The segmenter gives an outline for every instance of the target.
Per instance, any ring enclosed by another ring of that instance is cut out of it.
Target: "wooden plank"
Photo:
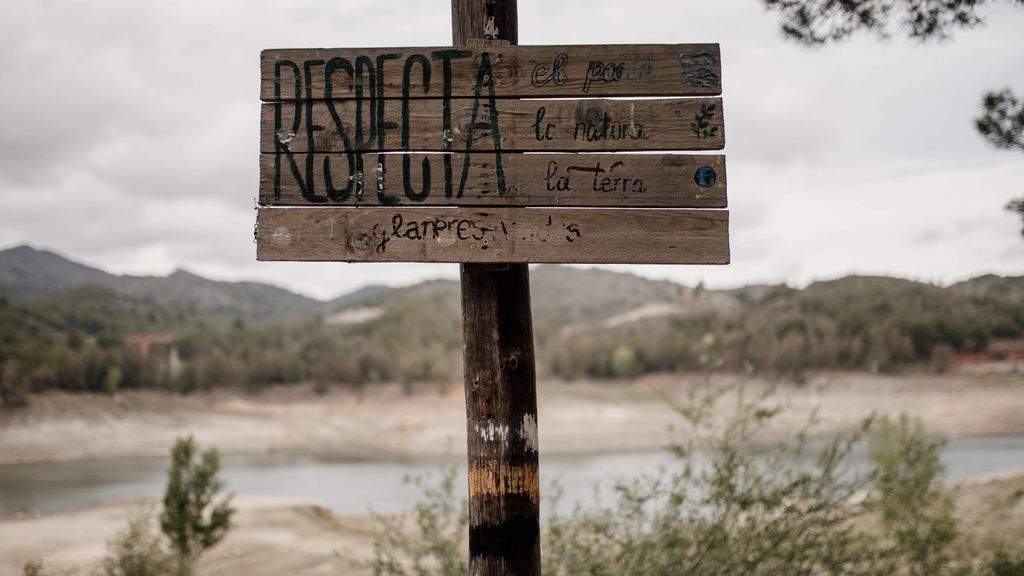
[[[594,151],[721,150],[724,146],[724,125],[721,98],[693,99],[604,100],[600,99],[570,100],[453,100],[447,110],[444,102],[437,100],[403,102],[374,101],[373,105],[353,101],[319,101],[263,104],[261,128],[261,151],[265,153],[286,152],[401,151],[475,151],[501,149],[507,151]]]
[[[263,50],[261,57],[261,97],[264,101],[345,98],[424,98],[469,97],[493,90],[495,97],[708,96],[721,94],[721,61],[719,44],[612,45],[564,46],[481,46],[414,48],[352,48]]]
[[[507,208],[481,209],[465,208],[347,208],[260,208],[258,213],[257,260],[380,262],[521,262],[556,263],[721,264],[729,263],[728,212],[720,210],[596,209]]]
[[[268,206],[372,206],[376,205],[467,206],[548,206],[722,208],[727,207],[725,157],[720,155],[650,154],[502,154],[503,193],[499,183],[494,154],[353,153],[347,154],[262,154],[260,160],[260,204]],[[331,194],[327,192],[325,169],[330,178]]]

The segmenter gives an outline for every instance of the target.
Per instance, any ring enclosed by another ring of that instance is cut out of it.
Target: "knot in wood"
[[[575,116],[576,122],[591,125],[599,125],[608,112],[608,103],[604,100],[582,100],[576,105]]]
[[[510,356],[502,358],[501,363],[501,368],[507,370],[514,370],[518,368],[519,362],[517,355],[510,355]]]

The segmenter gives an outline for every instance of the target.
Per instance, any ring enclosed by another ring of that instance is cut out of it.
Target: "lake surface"
[[[399,512],[409,507],[419,497],[419,489],[404,482],[404,478],[429,474],[437,478],[445,464],[458,466],[460,477],[457,485],[460,492],[465,485],[465,459],[457,458],[404,462],[353,462],[329,461],[294,455],[228,456],[222,460],[222,477],[234,494],[299,497],[317,500],[338,513],[362,514],[371,509],[386,513]],[[25,464],[0,466],[0,516],[61,512],[89,508],[107,502],[161,496],[164,487],[167,461],[163,459],[131,459],[114,461]],[[541,457],[542,485],[546,488],[555,480],[563,488],[565,496],[558,507],[563,512],[578,502],[585,504],[594,497],[597,481],[614,477],[628,478],[677,465],[676,458],[665,452],[632,453]],[[1024,467],[1024,435],[950,440],[943,455],[948,479],[959,479]],[[862,449],[851,457],[852,466],[864,466],[866,457]],[[596,494],[607,497],[611,491],[606,486],[597,489]]]

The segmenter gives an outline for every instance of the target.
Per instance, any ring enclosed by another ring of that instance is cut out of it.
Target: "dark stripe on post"
[[[508,520],[498,525],[484,525],[474,526],[470,528],[469,542],[470,548],[476,558],[484,557],[503,558],[513,561],[521,556],[520,551],[524,549],[530,549],[535,541],[539,536],[539,523],[536,518]],[[513,574],[527,574],[530,566],[529,559],[525,559],[526,564],[509,566]]]

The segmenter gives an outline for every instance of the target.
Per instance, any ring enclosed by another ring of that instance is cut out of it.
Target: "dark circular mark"
[[[575,111],[575,118],[577,123],[581,123],[591,124],[596,126],[601,124],[603,118],[606,111],[606,105],[604,101],[598,100],[581,100],[577,105]]]
[[[706,188],[713,186],[718,178],[715,171],[711,166],[701,166],[696,172],[694,178],[695,182],[701,187]]]

